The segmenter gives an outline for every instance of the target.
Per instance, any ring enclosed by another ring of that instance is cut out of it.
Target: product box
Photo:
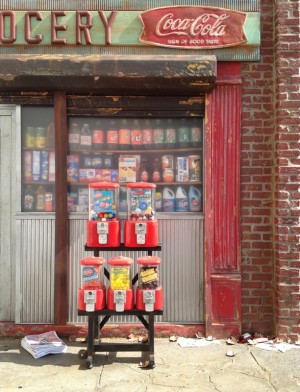
[[[138,177],[140,161],[140,155],[120,155],[119,160],[119,182],[122,183],[136,182]]]
[[[176,181],[179,182],[185,182],[189,181],[189,165],[188,158],[186,157],[177,157],[176,160]]]
[[[32,151],[24,151],[23,160],[23,168],[24,178],[25,182],[31,182],[32,180]]]
[[[32,153],[32,180],[37,182],[41,181],[41,152],[39,151],[34,150]]]
[[[48,170],[49,168],[48,177],[48,181],[50,182],[54,182],[55,180],[55,152],[51,151],[50,153],[49,151],[49,165]]]
[[[79,155],[68,155],[67,158],[67,181],[70,183],[75,183],[79,181]]]
[[[96,173],[95,169],[79,169],[79,182],[82,183],[87,183],[95,181],[96,177]]]
[[[88,211],[89,197],[89,189],[87,188],[79,188],[78,191],[78,204],[76,207],[76,211],[79,212],[86,212]]]
[[[48,181],[48,177],[49,163],[48,152],[46,151],[41,151],[41,181],[46,182]]]

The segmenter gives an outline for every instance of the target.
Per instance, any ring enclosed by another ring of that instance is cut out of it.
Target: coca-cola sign
[[[246,13],[225,9],[210,7],[186,6],[178,6],[174,7],[163,7],[141,12],[140,17],[143,25],[143,29],[139,41],[159,46],[181,48],[201,49],[202,48],[209,49],[226,47],[240,45],[247,42],[243,28],[246,18]]]

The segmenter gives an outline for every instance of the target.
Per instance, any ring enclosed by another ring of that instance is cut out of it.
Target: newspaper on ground
[[[57,354],[61,353],[66,352],[67,346],[57,335],[55,331],[51,331],[36,335],[29,335],[24,337],[21,341],[21,346],[26,350],[36,359],[45,356],[49,354]]]
[[[180,347],[203,347],[207,346],[211,344],[220,344],[220,341],[218,340],[208,340],[204,338],[202,339],[197,339],[180,337],[177,340],[178,343]]]
[[[255,347],[256,347],[270,351],[286,352],[287,351],[293,349],[300,349],[300,346],[295,344],[285,343],[274,343],[271,339],[270,341],[256,344]]]

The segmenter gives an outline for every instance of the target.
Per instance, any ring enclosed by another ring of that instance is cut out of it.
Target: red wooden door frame
[[[206,103],[205,158],[205,278],[206,311],[206,334],[216,337],[224,337],[224,335],[238,335],[241,331],[241,279],[240,236],[240,142],[241,120],[241,70],[240,63],[218,63],[217,82],[213,91],[207,95]]]

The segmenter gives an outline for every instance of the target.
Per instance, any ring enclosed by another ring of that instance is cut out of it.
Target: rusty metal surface
[[[111,95],[118,92],[135,93],[146,93],[150,95],[158,91],[163,94],[184,92],[193,94],[211,91],[214,86],[216,78],[216,56],[168,56],[164,55],[158,56],[91,56],[87,57],[73,56],[68,57],[47,55],[27,56],[5,56],[1,55],[0,88],[14,91],[19,89],[31,91],[34,85],[36,91],[55,90],[65,90],[69,93],[97,91]]]
[[[1,0],[0,5],[1,9],[15,9],[13,10],[23,9],[66,10],[80,9],[85,10],[109,9],[128,10],[143,10],[160,6],[169,5],[167,6],[188,5],[196,5],[218,7],[231,9],[235,9],[241,11],[259,11],[260,7],[260,0],[181,0],[174,0],[166,2],[166,1],[160,4],[155,0],[138,1],[136,0],[127,1],[119,0],[66,0],[62,2],[55,0],[46,0],[42,1],[36,0]]]

